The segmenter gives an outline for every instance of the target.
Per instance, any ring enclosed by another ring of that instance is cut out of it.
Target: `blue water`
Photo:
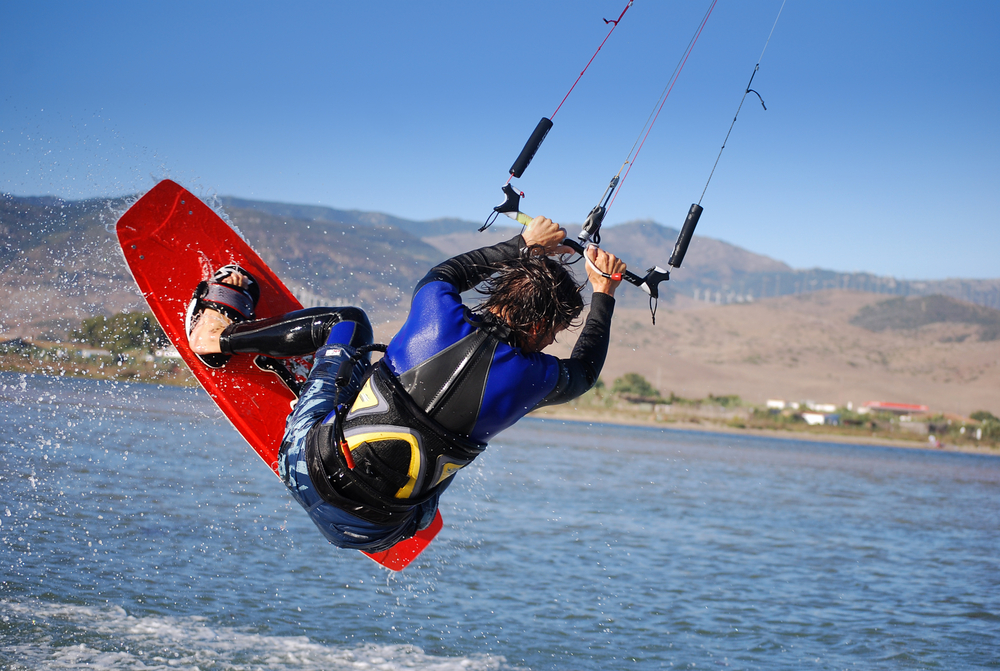
[[[747,669],[1000,668],[1000,458],[527,419],[504,435],[451,487],[442,505],[446,528],[418,561],[401,574],[391,574],[363,556],[328,546],[277,480],[199,390],[0,374],[0,669],[29,669],[575,669],[742,668]]]

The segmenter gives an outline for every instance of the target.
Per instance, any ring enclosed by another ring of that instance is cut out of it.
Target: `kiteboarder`
[[[585,250],[588,279],[593,289],[590,312],[570,357],[562,360],[542,352],[567,328],[574,325],[584,308],[581,289],[558,256],[567,252],[565,229],[545,217],[536,217],[523,233],[508,241],[455,256],[431,269],[415,288],[408,317],[377,363],[369,363],[374,333],[366,314],[357,307],[311,308],[268,319],[252,318],[259,291],[251,274],[233,265],[222,269],[196,289],[187,316],[191,349],[209,366],[222,367],[233,354],[250,353],[276,358],[314,354],[313,366],[288,419],[277,465],[280,477],[329,542],[341,547],[378,553],[431,524],[440,498],[455,474],[485,449],[488,440],[535,408],[577,398],[595,384],[606,358],[616,289],[626,264],[594,245]],[[463,304],[461,293],[477,287],[486,299],[473,310]]]

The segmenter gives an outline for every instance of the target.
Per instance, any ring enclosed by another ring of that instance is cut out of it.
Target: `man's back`
[[[491,333],[489,325],[476,321],[462,303],[458,287],[443,279],[421,284],[414,296],[409,316],[403,326],[390,343],[385,357],[387,364],[416,403],[447,428],[481,442],[487,442],[492,436],[513,424],[539,403],[555,387],[559,372],[558,360],[551,356],[539,353],[527,354]]]

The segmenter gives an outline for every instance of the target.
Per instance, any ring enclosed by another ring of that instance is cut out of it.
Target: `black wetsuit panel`
[[[349,342],[342,343],[355,347],[371,343],[373,336],[371,324],[365,312],[355,307],[319,307],[299,310],[281,316],[233,324],[224,330],[219,340],[223,354],[255,353],[274,357],[309,356],[325,344],[333,326],[342,322],[354,322],[355,328]]]

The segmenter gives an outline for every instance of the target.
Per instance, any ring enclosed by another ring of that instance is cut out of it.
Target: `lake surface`
[[[951,669],[1000,668],[1000,459],[982,456],[529,419],[503,434],[475,464],[462,472],[441,503],[446,527],[421,558],[401,574],[389,573],[363,556],[328,546],[277,480],[200,390],[2,374],[0,386],[0,669],[426,669],[430,670],[735,668],[752,669]]]

